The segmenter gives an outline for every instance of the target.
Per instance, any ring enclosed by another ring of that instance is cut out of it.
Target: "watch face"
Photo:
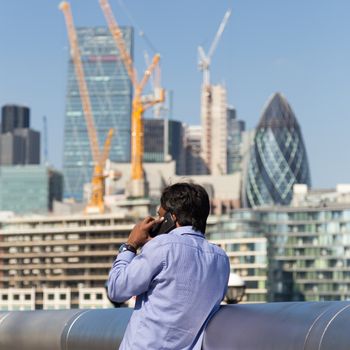
[[[119,249],[119,251],[120,253],[125,251],[129,251],[134,253],[135,255],[136,253],[136,249],[132,246],[126,243],[125,243],[121,245]]]
[[[119,248],[119,252],[123,252],[127,250],[126,244],[122,244]]]

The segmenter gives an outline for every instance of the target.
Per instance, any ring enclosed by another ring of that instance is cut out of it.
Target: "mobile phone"
[[[160,234],[164,234],[169,232],[175,228],[176,226],[176,224],[170,212],[166,212],[166,213],[164,216],[164,220],[153,227],[152,228],[149,233],[150,237],[154,237]]]

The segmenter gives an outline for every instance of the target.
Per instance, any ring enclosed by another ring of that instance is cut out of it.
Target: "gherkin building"
[[[258,124],[250,156],[245,187],[245,206],[252,207],[274,205],[289,205],[292,199],[294,184],[305,184],[311,187],[310,173],[306,150],[303,139],[300,127],[292,110],[285,97],[279,93],[275,93],[269,100]]]

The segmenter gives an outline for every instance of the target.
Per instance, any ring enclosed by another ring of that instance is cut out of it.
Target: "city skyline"
[[[300,0],[285,5],[275,0],[246,2],[242,0],[217,2],[183,1],[165,4],[159,0],[141,3],[129,0],[127,7],[133,19],[128,18],[123,1],[110,1],[119,24],[141,27],[162,55],[162,71],[164,86],[174,91],[174,118],[190,124],[199,124],[201,74],[197,69],[197,46],[201,45],[207,50],[227,8],[232,8],[232,15],[212,60],[211,71],[213,83],[225,83],[228,94],[228,102],[236,107],[238,118],[247,122],[248,130],[256,126],[268,96],[277,91],[282,92],[291,104],[302,129],[310,164],[314,187],[333,187],[338,183],[350,182],[349,172],[350,166],[343,154],[347,146],[347,130],[350,126],[349,109],[347,105],[347,96],[350,91],[349,68],[350,45],[344,40],[350,32],[350,26],[347,22],[350,4],[344,0],[338,1],[336,6],[329,1],[310,0],[307,4]],[[49,161],[62,169],[64,106],[66,88],[68,41],[63,17],[58,8],[59,1],[49,1],[38,0],[34,3],[14,0],[3,4],[0,16],[0,39],[6,49],[0,59],[0,104],[13,103],[26,105],[32,109],[33,128],[42,131],[42,115],[48,116]],[[106,25],[97,0],[81,1],[72,0],[71,4],[76,26]],[[135,28],[135,55],[139,75],[144,68],[143,50],[147,48],[150,56],[154,53],[138,34]]]

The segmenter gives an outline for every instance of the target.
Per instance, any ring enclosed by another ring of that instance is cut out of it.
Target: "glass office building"
[[[227,125],[228,129],[227,146],[227,170],[228,174],[243,170],[242,169],[242,154],[241,150],[242,138],[242,134],[245,130],[245,122],[237,119],[237,114],[234,108],[231,107],[227,109]]]
[[[132,86],[112,36],[107,27],[90,27],[88,28],[77,28],[77,33],[81,56],[84,68],[85,77],[88,87],[93,114],[99,140],[100,149],[102,149],[108,132],[110,128],[115,128],[115,134],[113,138],[109,157],[114,162],[130,162],[130,138],[132,94]],[[79,201],[83,198],[83,185],[91,181],[93,166],[89,140],[73,63],[70,58],[68,66],[68,80],[66,102],[64,137],[64,159],[63,163],[64,173],[64,198],[73,198]],[[122,28],[126,46],[132,58],[133,55],[133,30],[129,27]]]
[[[53,169],[40,165],[28,165],[22,166],[0,166],[0,211],[11,211],[18,214],[41,213],[46,213],[51,210],[54,200],[61,201],[62,197],[63,178],[61,173]]]
[[[171,159],[176,161],[176,173],[181,175],[185,173],[185,161],[184,138],[184,131],[182,123],[179,121],[164,119],[144,119],[144,151],[143,158],[144,162],[165,162]]]
[[[302,184],[311,185],[310,175],[307,155],[300,127],[292,110],[286,99],[280,94],[276,92],[269,101],[264,111],[257,127],[248,168],[248,176],[245,193],[247,198],[246,201],[249,207],[255,207],[267,205],[287,205],[291,202],[293,189],[293,184]]]

